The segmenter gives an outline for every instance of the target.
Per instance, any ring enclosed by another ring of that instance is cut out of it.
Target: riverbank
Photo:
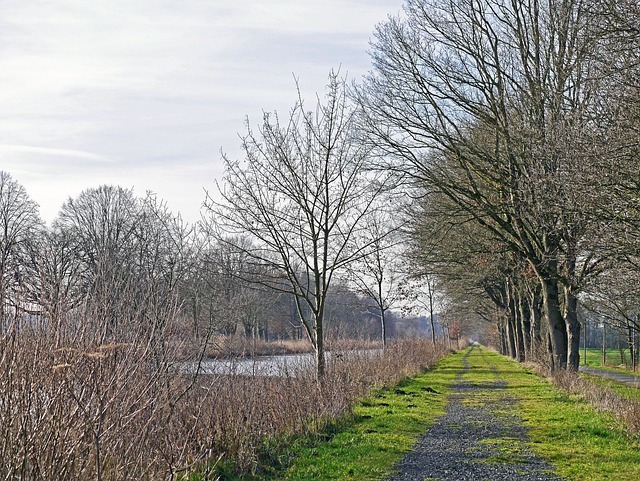
[[[424,371],[446,355],[447,351],[442,346],[435,349],[430,340],[415,340],[390,343],[384,351],[372,357],[371,351],[352,351],[347,355],[328,356],[326,374],[321,383],[316,382],[314,369],[275,375],[216,375],[198,376],[199,382],[211,386],[205,391],[212,405],[197,427],[209,435],[209,446],[214,446],[204,459],[188,469],[191,475],[174,478],[194,480],[205,479],[263,479],[287,464],[292,447],[304,442],[330,436],[331,428],[351,416],[354,404],[373,390],[385,385],[396,385],[400,380]]]
[[[446,353],[444,348],[435,349],[430,340],[392,342],[381,356],[358,355],[329,357],[322,382],[317,382],[313,369],[298,375],[271,376],[216,374],[207,375],[179,368],[179,356],[171,349],[172,345],[135,343],[96,345],[81,339],[61,345],[49,336],[19,335],[14,332],[0,339],[0,354],[3,364],[0,374],[0,440],[0,475],[0,479],[60,479],[117,481],[122,479],[149,480],[180,480],[217,479],[223,472],[227,480],[240,473],[255,473],[260,462],[287,449],[291,440],[316,436],[330,425],[350,414],[355,401],[380,385],[392,385],[431,366]]]
[[[206,360],[224,360],[247,359],[275,356],[282,356],[304,354],[312,354],[314,351],[308,339],[266,340],[247,337],[240,335],[233,336],[216,336],[209,339],[202,357]],[[347,351],[376,350],[380,349],[381,345],[379,341],[349,340],[338,340],[332,339],[326,341],[325,350],[337,352]],[[186,349],[184,354],[187,358],[193,355],[193,350]]]

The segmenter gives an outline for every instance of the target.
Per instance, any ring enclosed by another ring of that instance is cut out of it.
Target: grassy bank
[[[555,387],[546,379],[504,357],[484,349],[476,350],[468,357],[471,369],[463,378],[474,383],[485,384],[499,379],[507,381],[509,388],[505,393],[486,393],[484,399],[474,399],[473,403],[495,401],[491,396],[506,396],[517,401],[516,411],[530,431],[532,449],[554,465],[559,475],[569,480],[640,479],[640,455],[638,438],[627,433],[621,423],[612,416],[598,411],[579,394],[570,394]],[[354,410],[355,416],[340,426],[335,426],[326,435],[292,445],[287,450],[288,467],[277,473],[272,473],[268,479],[289,480],[369,480],[384,479],[391,471],[393,466],[444,410],[447,395],[456,375],[463,367],[464,351],[445,358],[432,370],[419,376],[405,380],[396,388],[380,391],[362,401]],[[505,459],[500,462],[519,462],[515,459]]]
[[[389,474],[393,465],[401,459],[403,455],[411,449],[417,438],[431,426],[436,418],[444,413],[450,386],[457,372],[457,358],[450,356],[438,364],[436,369],[412,378],[406,378],[395,387],[378,390],[354,407],[352,416],[324,436],[303,440],[289,448],[287,455],[291,461],[287,469],[272,474],[268,479],[289,480],[319,480],[338,479],[358,481],[380,479]]]
[[[621,350],[616,348],[608,348],[606,351],[606,359],[603,364],[603,359],[602,350],[599,348],[587,348],[585,358],[585,350],[580,348],[580,364],[585,366],[626,372],[634,374],[627,366],[630,362],[629,350],[625,349]]]

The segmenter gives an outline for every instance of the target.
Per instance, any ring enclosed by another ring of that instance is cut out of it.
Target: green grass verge
[[[623,428],[611,415],[599,413],[578,395],[567,394],[555,388],[545,379],[532,373],[517,363],[494,353],[487,353],[485,361],[500,371],[499,377],[506,380],[510,388],[508,394],[517,400],[516,412],[528,427],[533,451],[552,463],[561,477],[574,481],[640,479],[640,444],[637,438],[626,433]]]
[[[442,361],[433,369],[413,378],[405,379],[396,387],[378,390],[366,399],[361,400],[354,408],[353,417],[334,427],[331,432],[314,440],[300,440],[288,449],[287,457],[290,461],[287,468],[271,475],[264,473],[260,479],[287,480],[337,480],[366,481],[382,479],[390,474],[393,467],[410,450],[417,440],[434,422],[436,418],[444,414],[450,386],[459,370],[459,359],[453,355]]]
[[[466,350],[445,358],[433,369],[417,377],[404,380],[399,386],[378,391],[357,405],[352,418],[341,421],[317,437],[290,441],[284,450],[281,444],[271,454],[272,463],[267,460],[267,468],[257,479],[280,480],[337,480],[366,481],[383,479],[390,474],[394,466],[444,411],[451,385],[463,366]],[[511,408],[529,429],[530,441],[527,447],[554,465],[558,475],[569,481],[640,479],[640,443],[638,438],[627,434],[613,416],[598,412],[578,395],[568,394],[553,387],[548,380],[531,372],[515,362],[483,348],[474,350],[467,358],[472,369],[464,376],[465,380],[484,386],[499,379],[508,382],[508,390],[481,390],[463,402],[476,404],[495,403],[505,396],[517,402]],[[505,446],[491,462],[519,462],[521,449],[506,439],[488,439],[482,442]]]
[[[623,350],[624,356],[621,353],[620,349],[614,348],[607,349],[606,360],[605,364],[602,363],[602,350],[599,348],[587,348],[586,353],[586,359],[584,353],[584,349],[580,349],[580,364],[585,366],[623,372],[636,375],[640,375],[640,373],[634,373],[631,369],[627,369],[625,362],[630,364],[630,356],[628,348]]]

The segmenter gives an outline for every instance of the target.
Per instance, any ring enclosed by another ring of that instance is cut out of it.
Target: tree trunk
[[[632,327],[629,325],[627,325],[627,342],[629,350],[632,370],[635,372],[636,368],[635,359],[635,350]]]
[[[532,343],[531,334],[531,316],[529,303],[529,299],[520,293],[518,296],[519,312],[519,316],[522,324],[521,329],[523,337],[524,348],[523,355],[524,353],[523,360],[532,359],[531,352],[532,354],[531,341]]]
[[[603,368],[606,364],[606,325],[607,324],[603,323],[603,328],[602,333],[603,331],[602,340],[602,362],[601,364]]]
[[[541,283],[543,302],[544,316],[549,329],[549,337],[553,360],[552,366],[554,370],[566,369],[567,365],[568,342],[566,324],[561,312],[559,304],[559,292],[557,280],[553,279],[542,279]]]
[[[512,356],[515,359],[521,362],[525,359],[523,334],[522,331],[522,323],[520,317],[520,312],[518,307],[519,297],[516,288],[516,283],[509,279],[507,279],[507,299],[510,322],[514,345]]]
[[[542,320],[540,285],[534,286],[530,295],[530,327],[531,347],[530,358],[536,361],[536,358],[540,353],[541,348],[543,348],[543,343],[541,329],[541,318]]]
[[[432,313],[430,317],[431,331],[433,345],[435,348],[437,344],[435,330],[435,326],[434,317]]]
[[[584,359],[583,361],[584,365],[587,365],[587,355],[588,335],[588,330],[587,319],[585,315],[584,320],[584,337],[583,335],[584,341],[584,346],[583,344],[584,350]]]
[[[381,313],[380,317],[381,323],[381,337],[383,349],[385,349],[387,344],[387,340],[386,321],[386,309],[381,309]]]
[[[506,356],[507,354],[507,342],[506,329],[504,323],[500,321],[498,321],[498,332],[500,344],[500,352],[501,354]]]
[[[434,285],[431,283],[434,282],[427,277],[428,298],[429,304],[429,311],[430,321],[432,340],[434,348],[437,346],[435,331],[434,308]]]
[[[577,310],[578,301],[576,296],[572,289],[570,287],[565,288],[566,296],[566,315],[565,320],[567,329],[568,347],[567,367],[570,371],[577,372],[579,367],[580,359],[580,324],[578,319]]]
[[[553,349],[552,344],[551,337],[550,333],[547,333],[547,346],[549,358],[549,367],[552,372],[555,371],[555,363],[553,353]]]
[[[515,328],[515,322],[513,316],[508,315],[506,322],[507,335],[507,339],[509,356],[516,360],[516,340],[515,331],[514,326]]]
[[[316,377],[319,382],[323,380],[326,368],[324,348],[324,339],[322,323],[322,319],[317,319],[315,328],[316,336],[315,348],[316,354]]]
[[[638,330],[634,327],[636,326],[632,326],[633,332],[633,366],[634,364],[636,371],[638,368],[638,356],[640,353],[640,349],[638,349],[638,345],[640,340],[638,334]],[[636,325],[637,323],[637,316],[636,318]]]
[[[517,358],[520,362],[524,362],[526,358],[526,349],[525,347],[522,320],[519,314],[514,317],[516,325],[516,348]]]

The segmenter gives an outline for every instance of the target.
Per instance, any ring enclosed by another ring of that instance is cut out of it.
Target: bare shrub
[[[390,344],[386,350],[363,350],[332,352],[327,364],[327,372],[321,383],[317,382],[313,369],[309,368],[301,374],[276,377],[252,376],[206,376],[198,381],[210,397],[211,402],[206,408],[207,414],[202,420],[211,443],[211,459],[218,459],[222,455],[233,463],[238,471],[254,472],[258,466],[260,455],[265,445],[283,445],[293,436],[314,434],[337,419],[347,416],[357,399],[363,396],[373,388],[397,383],[401,378],[415,374],[431,366],[446,354],[445,349],[434,349],[430,341],[404,341]],[[209,390],[204,385],[209,382],[215,383],[215,390]]]
[[[278,377],[231,375],[198,375],[181,373],[172,366],[170,353],[159,354],[150,343],[125,343],[105,345],[68,344],[58,348],[55,341],[32,333],[12,331],[0,340],[0,473],[0,479],[86,479],[113,480],[178,479],[221,460],[227,461],[239,471],[255,472],[264,443],[280,443],[292,436],[315,433],[328,423],[348,414],[355,400],[373,387],[391,383],[431,365],[443,355],[443,351],[435,351],[429,342],[405,342],[393,344],[385,351],[357,351],[330,356],[327,373],[321,384],[316,381],[312,368],[302,374]]]
[[[19,336],[15,332],[0,341],[0,357],[3,367],[0,374],[0,479],[157,479],[157,473],[171,471],[171,461],[179,457],[177,451],[190,440],[184,439],[167,440],[167,434],[183,436],[169,425],[175,407],[172,401],[185,383],[159,364],[149,347],[129,344],[97,346],[70,346],[58,349],[50,340]]]

